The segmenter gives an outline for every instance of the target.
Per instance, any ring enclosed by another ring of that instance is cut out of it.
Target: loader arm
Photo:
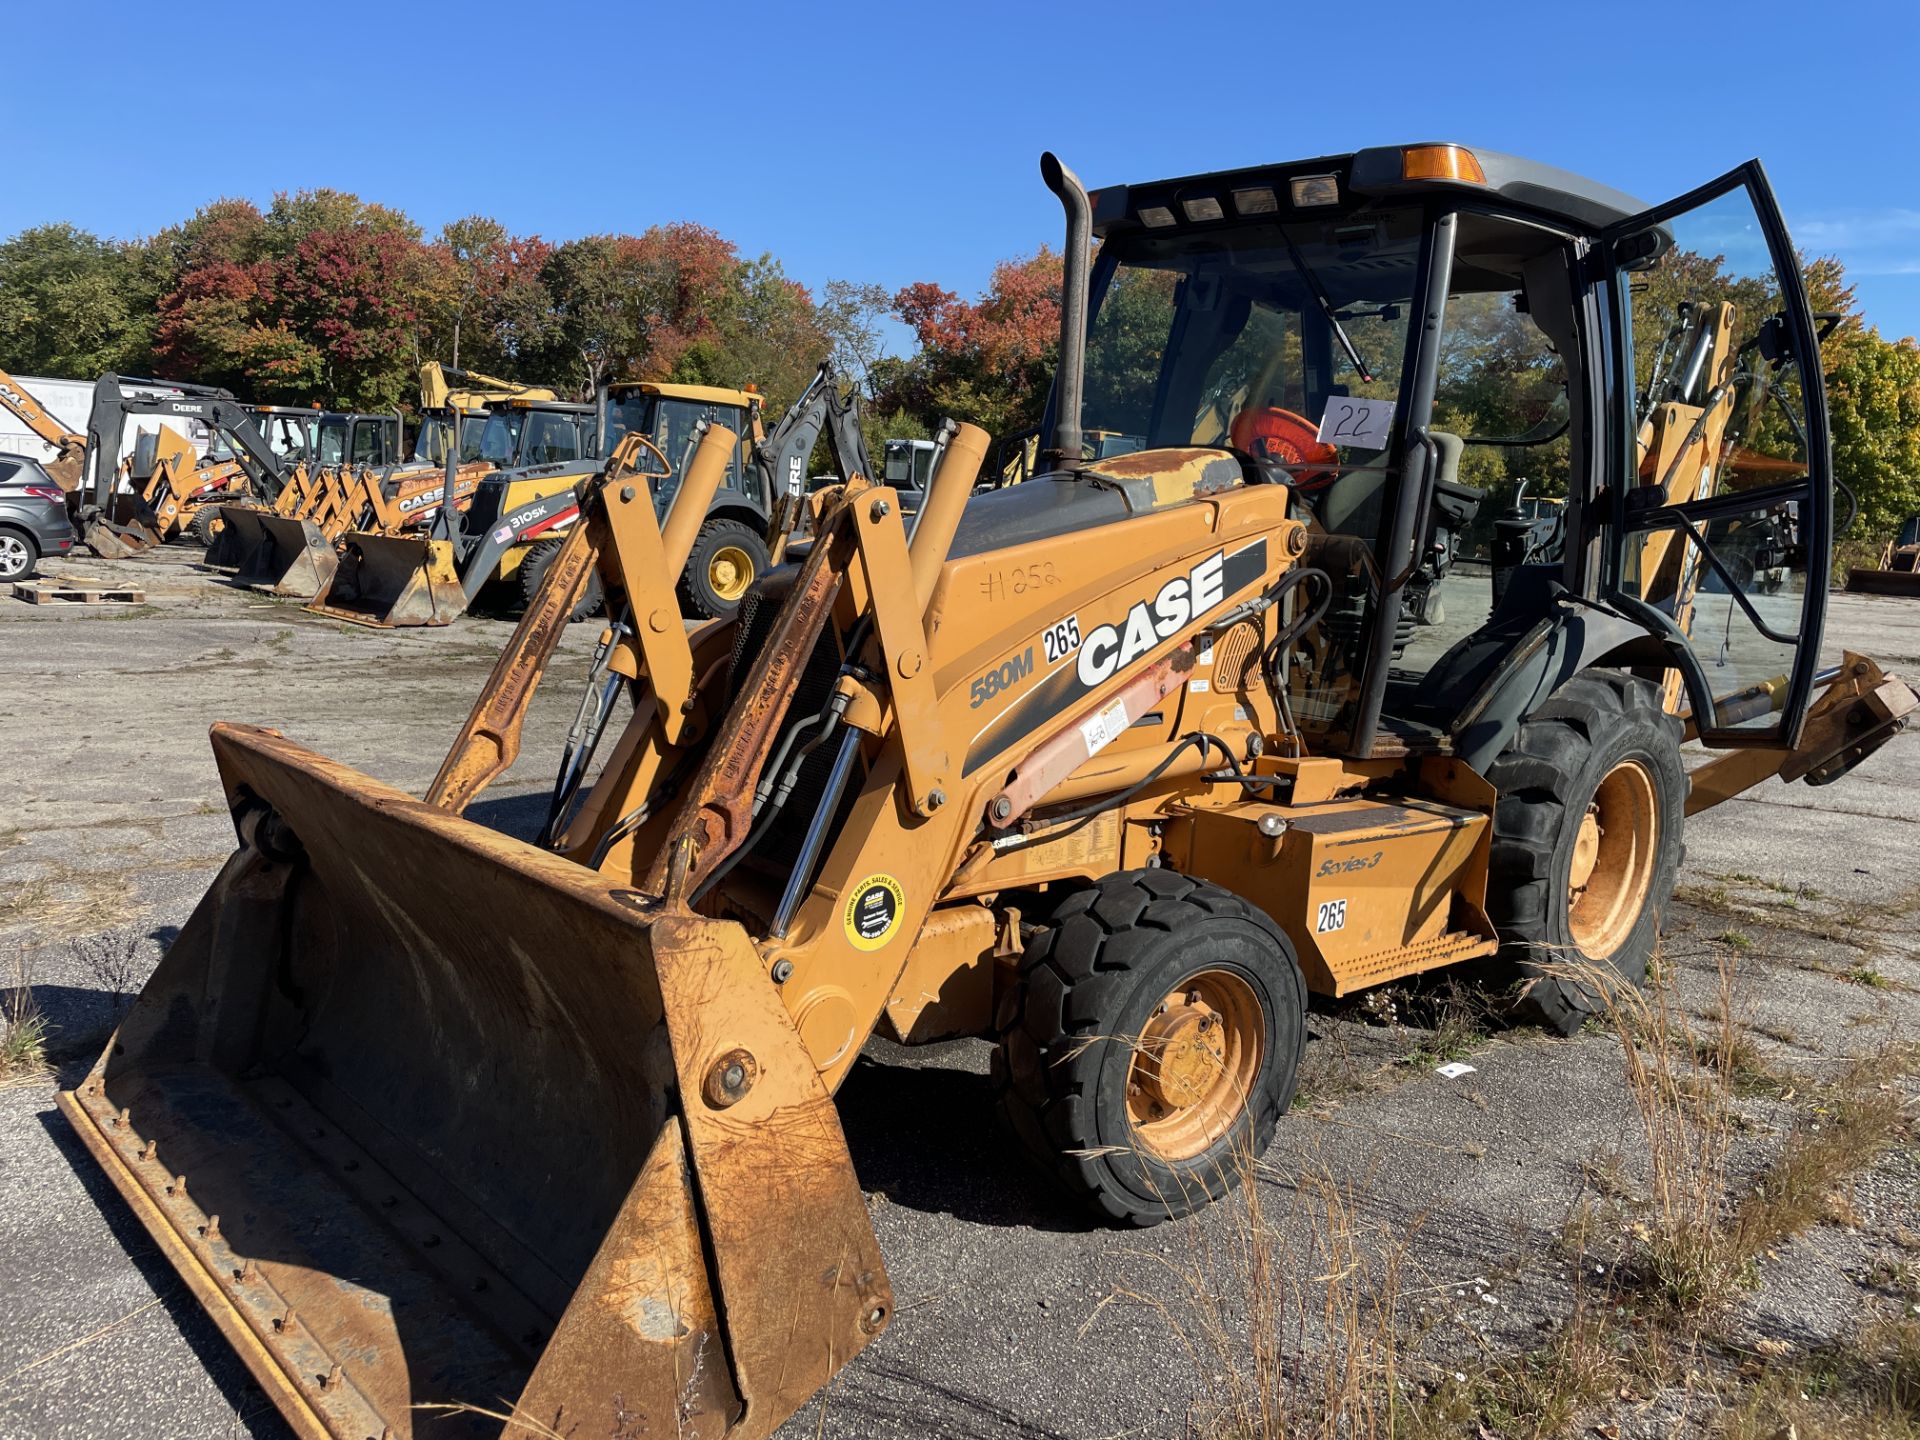
[[[559,394],[548,387],[528,385],[472,371],[442,365],[436,361],[426,361],[419,370],[421,410],[472,409],[507,399],[558,400]],[[448,385],[449,379],[458,382],[458,388]]]

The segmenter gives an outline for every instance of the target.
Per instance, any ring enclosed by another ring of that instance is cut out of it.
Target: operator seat
[[[1351,535],[1376,540],[1380,534],[1382,499],[1388,474],[1383,466],[1346,471],[1326,488],[1316,508],[1321,525],[1328,533]],[[1465,444],[1459,435],[1432,428],[1428,432],[1439,451],[1439,470],[1433,490],[1436,507],[1458,525],[1471,518],[1482,492],[1458,483],[1457,475]],[[1463,508],[1465,517],[1454,517]]]

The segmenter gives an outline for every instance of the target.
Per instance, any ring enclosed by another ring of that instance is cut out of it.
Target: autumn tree
[[[915,332],[920,352],[891,375],[877,401],[883,409],[903,409],[930,424],[945,416],[970,421],[999,436],[1039,424],[1057,358],[1062,275],[1060,254],[1044,246],[1037,254],[996,264],[987,289],[972,302],[934,283],[922,282],[904,287],[895,295],[894,313]]]
[[[496,220],[475,214],[446,224],[424,256],[423,280],[418,298],[421,358],[443,358],[449,365],[517,378],[523,359],[536,355],[547,337],[554,302],[541,276],[554,248],[536,236],[513,236]]]

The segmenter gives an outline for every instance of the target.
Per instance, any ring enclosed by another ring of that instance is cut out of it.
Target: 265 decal
[[[1057,662],[1080,647],[1081,638],[1077,615],[1068,617],[1048,628],[1042,635],[1046,660],[1050,664]]]

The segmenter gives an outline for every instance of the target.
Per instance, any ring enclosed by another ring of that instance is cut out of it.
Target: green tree
[[[735,267],[723,280],[706,311],[706,328],[675,360],[669,375],[676,380],[741,388],[752,382],[767,396],[768,411],[777,414],[793,401],[827,356],[831,345],[806,289],[786,276],[778,261],[767,255]]]
[[[86,378],[108,370],[140,369],[151,339],[154,312],[135,246],[120,245],[62,223],[30,228],[0,244],[0,368],[22,373]]]

